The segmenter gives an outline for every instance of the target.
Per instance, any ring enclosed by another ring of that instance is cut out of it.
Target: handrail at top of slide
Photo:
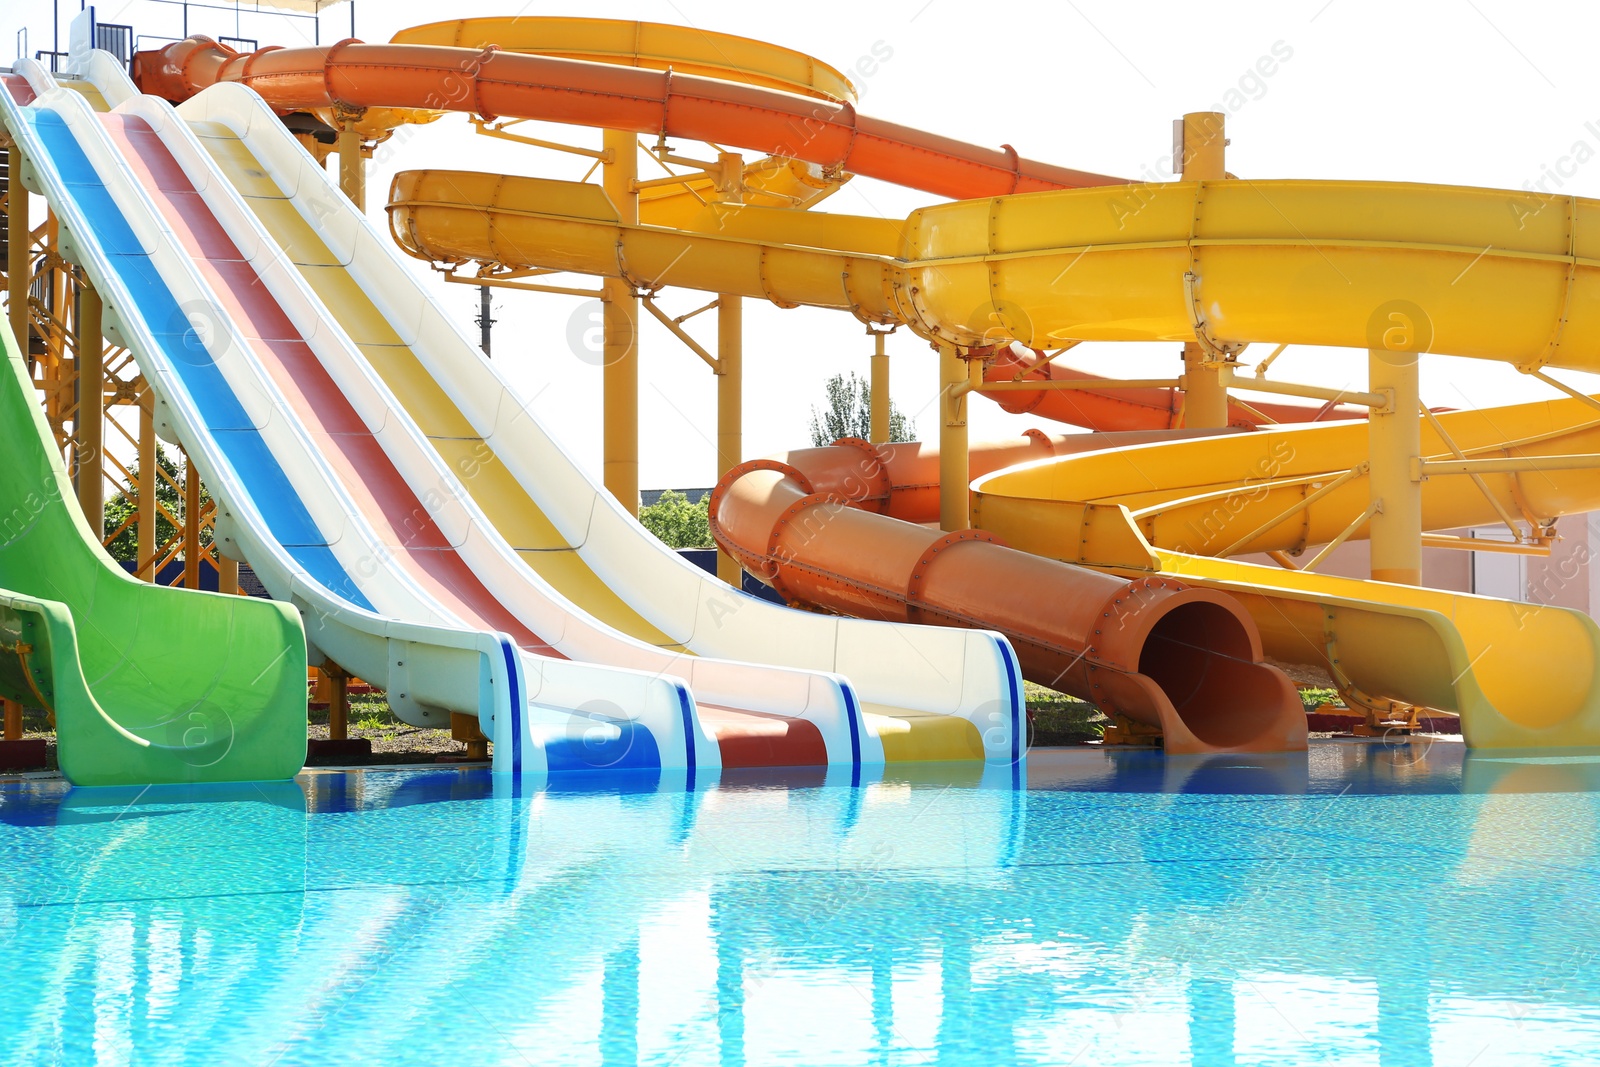
[[[524,118],[713,142],[803,160],[953,199],[1055,189],[1124,184],[1126,180],[1025,159],[1008,146],[993,150],[858,114],[851,103],[814,99],[778,90],[674,72],[486,49],[479,50],[438,45],[366,44],[350,39],[326,47],[260,50],[244,56],[199,35],[154,51],[134,55],[134,79],[143,91],[181,102],[212,83],[238,81],[254,89],[279,110],[386,107],[459,111],[491,118]]]

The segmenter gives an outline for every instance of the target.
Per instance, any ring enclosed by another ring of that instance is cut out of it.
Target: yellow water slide
[[[1563,609],[1253,564],[1217,557],[1255,552],[1296,553],[1367,532],[1361,519],[1368,505],[1366,424],[1272,428],[1250,434],[1098,452],[1015,467],[975,482],[974,521],[1016,548],[1129,575],[1168,574],[1192,585],[1233,592],[1256,621],[1267,652],[1278,660],[1324,667],[1351,699],[1380,709],[1389,701],[1457,713],[1472,745],[1510,747],[1600,744],[1600,704],[1595,675],[1600,632],[1588,615]],[[1424,428],[1423,450],[1431,458],[1556,456],[1595,451],[1600,444],[1600,412],[1576,399],[1441,414]],[[1548,471],[1481,475],[1482,488],[1467,475],[1430,476],[1422,490],[1424,527],[1436,530],[1498,522],[1508,515],[1543,529],[1557,516],[1600,508],[1600,478],[1594,471]]]
[[[902,222],[747,206],[680,221],[681,229],[623,224],[601,190],[583,184],[434,171],[398,175],[389,211],[401,247],[435,262],[506,261],[512,250],[537,249],[535,266],[626,278],[642,289],[667,284],[848,311],[870,322],[903,324],[925,337],[967,348],[1014,340],[1043,349],[1084,340],[1199,341],[1223,363],[1247,343],[1371,347],[1400,306],[1429,334],[1428,351],[1509,362],[1526,371],[1600,369],[1600,237],[1593,236],[1600,204],[1571,197],[1400,183],[1224,180],[1032,193],[957,202],[921,209]],[[1211,556],[1301,548],[1367,532],[1349,528],[1368,506],[1365,423],[1291,429],[1063,458],[991,476],[977,484],[975,524],[1028,551],[1128,574],[1158,572],[1239,595],[1257,621],[1271,655],[1325,667],[1356,701],[1409,704],[1460,713],[1470,743],[1495,746],[1600,744],[1600,689],[1594,677],[1600,633],[1588,617],[1570,611],[1231,562]],[[1548,471],[1430,475],[1423,489],[1424,529],[1439,530],[1513,517],[1542,529],[1560,515],[1600,507],[1600,476],[1552,460]],[[1599,414],[1586,400],[1445,414],[1424,423],[1423,455],[1430,460],[1594,453]],[[1268,522],[1312,495],[1312,506]],[[1561,663],[1561,670],[1528,670],[1532,663]]]

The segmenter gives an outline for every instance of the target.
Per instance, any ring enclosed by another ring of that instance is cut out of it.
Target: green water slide
[[[300,771],[306,752],[306,647],[300,618],[291,607],[274,602],[149,585],[131,578],[105,554],[80,514],[22,358],[8,329],[0,328],[5,364],[0,379],[0,695],[55,712],[60,770],[73,784],[83,786],[285,779]]]

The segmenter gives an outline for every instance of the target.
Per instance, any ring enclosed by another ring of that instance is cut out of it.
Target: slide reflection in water
[[[1310,754],[1178,760],[1132,751],[1036,751],[1023,789],[1001,768],[928,765],[852,787],[808,779],[690,791],[646,773],[604,783],[559,777],[538,790],[474,770],[319,772],[279,786],[70,791],[51,781],[0,787],[0,964],[37,995],[0,1017],[0,1042],[24,1062],[119,1062],[136,1047],[143,1062],[875,1064],[1347,1062],[1444,1063],[1569,1063],[1600,1034],[1600,977],[1572,955],[1593,930],[1600,887],[1600,755],[1466,756],[1459,744],[1419,739],[1385,744],[1315,743]]]

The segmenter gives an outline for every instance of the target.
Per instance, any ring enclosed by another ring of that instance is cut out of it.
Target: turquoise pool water
[[[1095,751],[1035,752],[1022,790],[1006,774],[929,769],[852,788],[804,778],[683,793],[634,778],[520,794],[481,771],[316,773],[282,786],[69,793],[58,782],[0,783],[0,1052],[6,1064],[696,1065],[1309,1064],[1478,1066],[1593,1063],[1600,1058],[1600,756],[1472,758],[1446,745],[1316,745],[1309,757],[1193,762]]]

